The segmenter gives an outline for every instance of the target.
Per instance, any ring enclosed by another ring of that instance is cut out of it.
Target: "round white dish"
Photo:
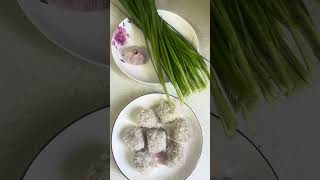
[[[221,180],[225,178],[229,178],[231,180],[249,180],[253,179],[266,180],[277,180],[278,178],[274,168],[272,166],[267,158],[260,149],[258,150],[259,147],[246,135],[242,131],[238,130],[236,136],[232,139],[228,138],[224,133],[219,123],[220,123],[218,119],[212,118],[211,121],[214,125],[211,129],[212,138],[211,141],[211,153],[214,154],[213,163],[211,166],[211,175],[213,180]]]
[[[108,137],[109,135],[107,130],[109,127],[108,116],[109,118],[109,108],[102,108],[102,109],[92,112],[73,122],[61,131],[53,138],[49,142],[33,160],[21,179],[26,180],[67,180],[86,179],[90,165],[99,159],[100,155],[109,149]]]
[[[166,100],[166,95],[159,93],[152,93],[136,98],[123,108],[117,117],[112,130],[112,135],[111,139],[112,147],[112,153],[116,164],[120,170],[123,175],[128,179],[133,180],[137,179],[142,180],[158,180],[185,179],[191,175],[197,164],[202,152],[202,145],[203,141],[201,128],[197,118],[193,111],[188,105],[184,104],[181,105],[181,114],[185,119],[190,120],[193,131],[193,135],[191,140],[185,146],[185,160],[184,164],[180,167],[175,167],[171,168],[164,165],[160,165],[156,168],[151,171],[143,173],[140,172],[132,166],[130,162],[133,158],[134,152],[130,152],[127,147],[124,143],[122,139],[123,132],[128,128],[137,126],[135,122],[136,120],[136,113],[143,108],[150,108],[156,105],[162,100]],[[177,97],[171,96],[173,100],[177,101]]]
[[[75,56],[83,60],[103,66],[108,66],[109,62],[108,60],[109,56],[109,52],[107,48],[108,42],[108,36],[109,32],[108,25],[109,20],[108,19],[109,10],[105,10],[92,12],[84,12],[76,11],[60,8],[40,2],[40,0],[18,0],[18,3],[27,17],[39,30],[42,33],[51,41],[61,48]]]
[[[128,18],[126,18],[120,23],[118,27],[124,28],[128,35],[127,40],[124,45],[120,46],[114,45],[112,37],[111,40],[111,49],[113,58],[115,62],[122,72],[131,78],[139,82],[150,84],[158,84],[159,80],[157,75],[154,69],[151,59],[148,60],[146,64],[142,65],[132,65],[122,62],[120,56],[120,48],[132,46],[134,45],[147,47],[144,36],[140,29],[137,28],[134,24],[130,22]],[[189,23],[184,19],[180,16],[176,14],[169,11],[163,10],[158,10],[159,15],[169,24],[171,25],[178,31],[193,43],[199,51],[199,42],[195,31]]]

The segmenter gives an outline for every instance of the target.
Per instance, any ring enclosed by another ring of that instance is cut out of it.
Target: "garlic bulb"
[[[125,63],[127,63],[133,65],[141,65],[146,63],[149,58],[148,52],[146,48],[137,46],[129,46],[131,47],[126,47],[121,49],[120,51],[121,55],[121,61]]]

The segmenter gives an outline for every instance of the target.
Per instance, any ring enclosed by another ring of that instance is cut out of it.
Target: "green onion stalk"
[[[211,0],[211,90],[217,113],[221,118],[222,125],[227,135],[231,136],[235,133],[238,123],[237,118],[241,115],[247,120],[247,113],[262,99],[271,101],[283,96],[287,96],[293,93],[297,89],[309,83],[311,78],[313,64],[310,59],[312,54],[307,49],[308,44],[311,48],[314,56],[319,60],[320,58],[320,35],[313,22],[302,0]],[[293,41],[294,47],[290,46],[289,39]]]
[[[198,52],[190,40],[187,39],[159,16],[155,2],[155,0],[119,0],[122,7],[119,7],[130,19],[144,34],[151,59],[160,82],[169,99],[166,83],[169,80],[174,87],[181,102],[184,102],[185,98],[193,93],[198,92],[208,87],[210,75],[208,66],[205,59]]]

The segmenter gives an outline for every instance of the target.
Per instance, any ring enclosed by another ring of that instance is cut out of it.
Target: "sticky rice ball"
[[[166,147],[166,137],[167,139],[166,133],[164,129],[160,129],[152,128],[153,129],[149,129],[146,131],[147,145],[148,149],[150,152],[151,153],[158,153],[162,151],[165,151]]]
[[[159,118],[161,123],[169,123],[175,120],[178,116],[178,109],[176,104],[174,104],[173,102],[171,107],[168,101],[161,101],[159,105],[156,107],[154,109],[156,113],[156,114]]]
[[[148,128],[157,127],[158,127],[158,119],[154,111],[155,110],[149,109],[144,109],[137,115],[137,119],[140,126]]]
[[[192,129],[189,121],[181,118],[180,118],[176,120],[177,122],[176,126],[174,130],[173,135],[174,140],[180,143],[184,143],[188,142],[191,138],[192,134]]]
[[[109,152],[108,154],[107,152],[102,155],[101,156],[99,160],[90,166],[89,172],[87,177],[86,180],[107,180],[107,178],[109,175]]]
[[[133,158],[133,163],[134,167],[138,169],[139,170],[143,171],[151,167],[155,167],[156,166],[156,162],[155,161],[152,157],[150,152],[146,149],[142,149],[144,150],[136,151],[135,153],[134,160]]]
[[[144,138],[143,135],[143,129],[139,127],[135,127],[137,128],[129,129],[131,130],[127,131],[123,138],[123,140],[128,147],[131,151],[138,151],[144,148],[145,144]]]
[[[167,166],[171,167],[178,166],[182,166],[184,162],[184,148],[182,144],[174,142],[171,142],[168,147],[166,151],[167,158],[166,163]]]

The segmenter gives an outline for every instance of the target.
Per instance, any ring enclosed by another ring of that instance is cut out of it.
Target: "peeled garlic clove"
[[[142,47],[136,46],[129,46],[131,47],[126,47],[121,49],[121,54],[122,58],[121,60],[126,63],[134,65],[141,65],[146,63],[149,57],[148,54],[147,49]]]

